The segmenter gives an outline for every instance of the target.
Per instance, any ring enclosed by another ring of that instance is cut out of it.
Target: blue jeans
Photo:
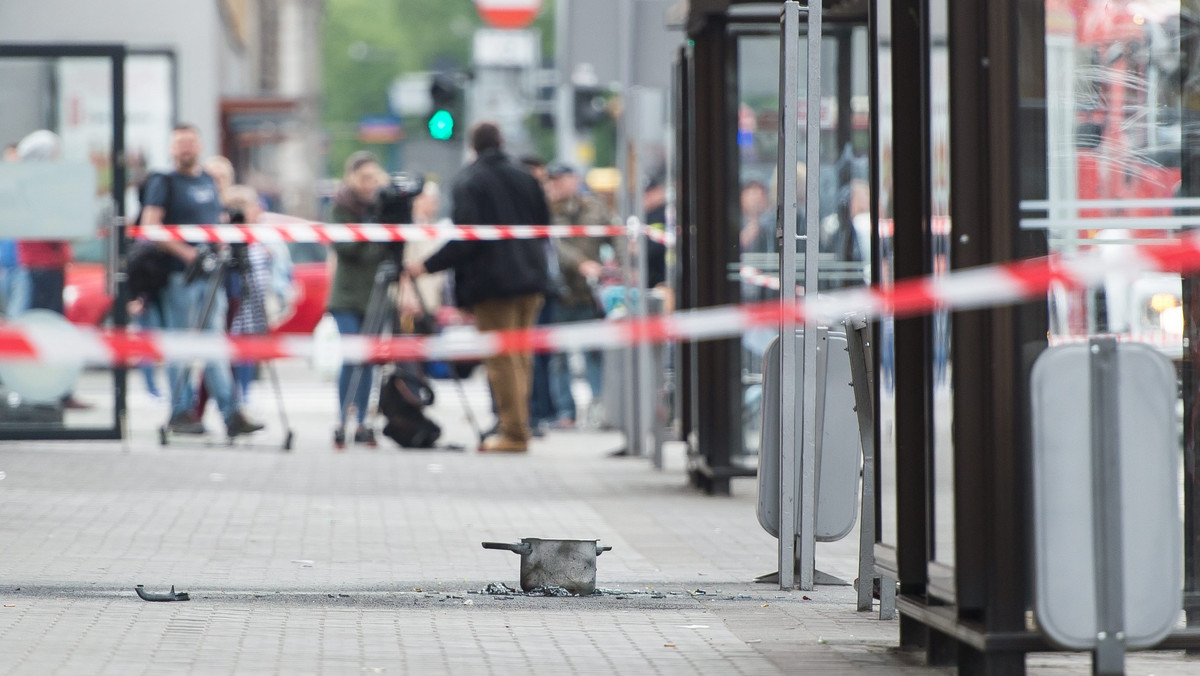
[[[549,372],[551,397],[558,418],[576,419],[577,412],[571,389],[571,376],[567,353],[555,353],[550,357]],[[602,392],[603,370],[603,354],[598,351],[585,351],[584,355],[585,359],[585,374],[594,400],[599,399]],[[594,305],[565,306],[560,304],[554,310],[554,323],[560,323],[591,320],[599,318],[600,314]]]
[[[142,329],[159,330],[163,329],[163,319],[159,300],[150,300],[145,303],[142,313],[136,320],[136,325]],[[138,368],[143,375],[148,392],[155,398],[161,396],[155,378],[156,367],[152,364],[144,364]]]
[[[542,423],[553,422],[557,417],[553,399],[551,395],[550,376],[549,368],[552,355],[543,353],[538,353],[533,356],[533,368],[532,385],[530,399],[530,415],[531,425],[536,426]],[[537,319],[537,326],[552,324],[556,302],[551,298],[546,298]]]
[[[209,332],[224,333],[226,302],[223,290],[218,290],[212,311],[204,327],[198,327],[209,280],[202,278],[186,284],[183,272],[171,272],[167,285],[160,293],[159,299],[164,327],[168,330],[185,330],[198,328]],[[228,362],[207,362],[204,369],[204,377],[208,392],[215,400],[226,422],[240,410],[240,405],[234,399],[230,368]],[[171,393],[172,417],[186,413],[193,408],[195,393],[190,382],[190,369],[176,364],[170,364],[167,369]]]
[[[24,313],[29,307],[31,296],[31,283],[28,269],[18,266],[5,269],[0,276],[0,291],[3,295],[4,312],[8,319],[13,319]]]
[[[363,425],[367,411],[374,374],[374,367],[368,364],[358,365],[347,364],[342,366],[338,382],[339,421],[341,426],[345,426],[348,413],[348,396],[354,371],[359,370],[359,379],[353,401],[356,411],[356,419],[359,426]],[[330,310],[340,334],[359,334],[362,329],[363,317],[357,313],[346,310]]]

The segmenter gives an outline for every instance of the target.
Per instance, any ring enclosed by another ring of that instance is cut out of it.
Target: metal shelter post
[[[799,2],[784,2],[781,23],[779,168],[781,202],[778,213],[783,235],[780,257],[781,304],[784,310],[780,326],[781,355],[780,364],[780,523],[779,534],[780,588],[789,590],[795,586],[795,571],[799,569],[799,588],[810,591],[814,585],[818,401],[816,396],[818,343],[816,318],[804,316],[803,387],[800,391],[803,416],[796,416],[795,342],[794,313],[796,298],[796,242],[805,241],[805,293],[817,292],[819,231],[819,133],[821,77],[821,2],[810,2],[807,12],[806,131],[806,224],[804,237],[797,236],[797,144],[791,133],[798,118],[799,84]],[[795,453],[797,437],[803,440],[798,463]],[[796,517],[796,497],[801,501],[798,521]]]
[[[781,589],[789,590],[795,587],[796,549],[798,530],[796,504],[799,473],[795,454],[798,418],[791,414],[796,409],[796,346],[793,314],[789,310],[796,304],[796,255],[797,227],[796,165],[797,147],[793,134],[798,116],[799,3],[793,0],[784,3],[781,17],[780,82],[778,161],[779,190],[778,221],[781,226],[783,244],[780,248],[780,300],[783,311],[780,324],[780,393],[779,420],[780,458],[779,527],[778,531],[779,583]]]
[[[649,245],[646,239],[647,225],[641,191],[646,175],[642,159],[642,147],[648,125],[648,116],[655,107],[646,100],[650,94],[644,87],[632,87],[626,96],[629,106],[626,130],[631,141],[634,160],[632,170],[628,179],[631,184],[631,198],[628,242],[636,265],[631,271],[635,278],[633,290],[633,313],[637,320],[644,321],[648,313],[647,286]],[[633,362],[632,369],[636,384],[632,389],[635,411],[630,430],[636,437],[636,445],[630,447],[639,455],[647,455],[652,445],[650,438],[656,382],[652,367],[652,346],[642,340],[629,352]],[[632,120],[632,130],[628,124]]]
[[[820,214],[819,205],[822,2],[810,0],[807,20],[806,134],[806,224],[804,270],[805,294],[816,294],[818,290]],[[803,437],[800,462],[800,535],[800,588],[811,591],[814,583],[815,557],[816,496],[818,415],[817,384],[817,341],[806,339],[804,343],[803,360],[804,383],[801,391],[803,412]],[[817,336],[816,317],[807,313],[804,318],[805,336]]]
[[[1123,674],[1125,661],[1124,628],[1123,550],[1120,457],[1117,342],[1113,337],[1090,340],[1090,366],[1091,430],[1093,489],[1093,526],[1096,568],[1097,647],[1094,652],[1093,673],[1105,676]]]

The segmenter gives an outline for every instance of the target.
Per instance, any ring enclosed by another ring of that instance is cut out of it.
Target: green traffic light
[[[452,138],[454,130],[454,117],[448,110],[440,109],[433,113],[428,122],[428,127],[431,138],[438,140],[448,140]]]

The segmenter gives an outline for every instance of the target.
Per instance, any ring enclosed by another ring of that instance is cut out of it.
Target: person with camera
[[[215,224],[221,221],[222,207],[214,181],[202,168],[199,162],[202,145],[198,129],[189,123],[174,127],[171,139],[171,151],[175,166],[172,172],[160,175],[147,186],[142,212],[142,225],[181,224]],[[199,329],[214,332],[224,332],[227,301],[222,293],[217,294],[214,307],[203,326],[199,326],[208,280],[203,263],[212,260],[197,243],[162,242],[157,245],[173,257],[167,285],[159,292],[158,301],[164,328],[171,330]],[[229,364],[210,362],[205,365],[204,378],[208,392],[216,399],[230,438],[261,430],[263,425],[247,418],[233,392],[233,384]],[[205,429],[199,417],[191,413],[194,395],[187,368],[172,363],[168,368],[172,408],[168,431],[181,434],[203,434]]]
[[[548,286],[547,260],[542,242],[535,240],[499,240],[495,241],[451,241],[424,261],[408,264],[408,273],[415,279],[428,272],[454,269],[456,304],[472,310],[479,331],[529,329],[533,324]],[[453,189],[452,219],[458,225],[547,225],[551,219],[545,196],[536,179],[512,162],[502,149],[503,139],[496,124],[482,121],[473,127],[469,136],[477,159],[460,173]],[[498,431],[484,439],[479,450],[487,452],[526,452],[531,433],[529,422],[529,398],[532,370],[532,354],[525,351],[484,359],[499,418]]]
[[[333,243],[336,265],[331,284],[327,310],[336,323],[340,334],[361,334],[379,264],[394,257],[394,247],[386,243],[358,242]],[[344,166],[343,183],[335,194],[329,220],[335,223],[361,223],[370,220],[376,208],[377,192],[386,185],[388,176],[373,153],[366,151],[359,151],[350,155]],[[339,422],[334,432],[334,447],[339,450],[345,447],[349,403],[353,404],[357,426],[353,438],[355,443],[375,448],[377,441],[373,428],[365,422],[373,382],[374,368],[368,365],[359,366],[347,364],[342,367],[338,381]],[[358,374],[355,392],[349,392],[357,369]]]

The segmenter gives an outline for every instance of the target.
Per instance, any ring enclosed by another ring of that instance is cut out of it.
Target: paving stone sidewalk
[[[937,673],[896,648],[897,625],[854,610],[850,587],[821,587],[812,592],[785,592],[751,580],[775,568],[776,544],[756,523],[754,481],[738,480],[732,497],[707,497],[687,487],[678,450],[670,451],[666,470],[654,470],[645,459],[609,457],[622,440],[611,432],[552,432],[523,456],[497,456],[463,452],[352,448],[338,455],[329,448],[331,386],[294,367],[283,374],[297,446],[285,454],[269,438],[261,446],[158,444],[154,430],[163,407],[136,390],[131,394],[131,440],[127,443],[16,443],[0,449],[0,674],[622,674]],[[598,585],[609,592],[584,599],[479,594],[490,583],[519,584],[519,557],[480,548],[481,541],[516,541],[523,537],[597,538],[614,549],[599,558]],[[442,386],[434,413],[452,441],[471,441],[455,390]],[[820,568],[850,580],[855,575],[855,538],[817,548]],[[1200,665],[1169,654],[1137,658],[1130,673],[1187,673]],[[1033,673],[1088,673],[1085,658],[1032,657]],[[158,592],[173,586],[191,593],[188,603],[146,603],[133,594],[136,583]],[[472,381],[466,399],[481,413],[487,409],[481,382]],[[270,401],[255,400],[261,414]]]

